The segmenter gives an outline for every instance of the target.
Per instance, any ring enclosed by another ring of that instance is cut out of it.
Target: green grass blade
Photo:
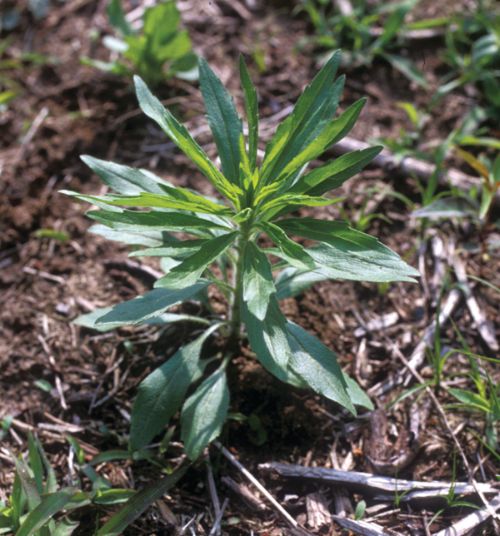
[[[154,481],[143,489],[135,494],[123,507],[106,522],[104,526],[99,529],[96,536],[119,536],[132,523],[152,504],[159,499],[180,480],[187,470],[189,466],[184,466],[179,468],[173,473],[159,480]]]

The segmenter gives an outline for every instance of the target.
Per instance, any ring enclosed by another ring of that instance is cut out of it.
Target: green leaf
[[[250,241],[245,248],[243,266],[243,299],[246,303],[249,311],[259,320],[263,320],[266,315],[269,303],[269,298],[275,291],[271,267],[266,255],[261,251],[255,243]]]
[[[89,228],[89,232],[96,234],[110,240],[124,243],[129,245],[138,246],[156,247],[161,246],[163,242],[162,238],[163,234],[161,231],[147,230],[135,231],[126,231],[113,229],[105,225],[95,224]]]
[[[369,410],[375,410],[374,406],[372,402],[366,393],[362,389],[355,380],[343,372],[343,377],[345,382],[347,386],[347,392],[349,397],[351,401],[355,406],[359,406],[365,408]]]
[[[479,395],[475,393],[462,389],[455,388],[449,387],[448,390],[455,398],[465,405],[471,408],[487,413],[491,411],[488,401]]]
[[[34,535],[36,531],[43,527],[57,513],[61,511],[71,498],[73,492],[67,491],[60,491],[43,496],[40,502],[28,515],[17,532],[15,536],[30,536]]]
[[[37,490],[40,495],[43,493],[43,481],[44,473],[42,460],[39,452],[37,444],[32,434],[29,432],[28,439],[28,444],[29,464],[32,471],[35,483]]]
[[[286,165],[310,143],[314,140],[332,118],[335,113],[343,86],[344,80],[343,76],[334,82],[337,69],[340,62],[340,52],[336,51],[330,58],[299,98],[292,113],[278,128],[274,136],[267,147],[262,168],[262,179],[264,183],[271,182],[277,179]]]
[[[299,268],[306,269],[314,268],[315,264],[314,261],[302,246],[291,240],[281,228],[270,222],[259,222],[259,228],[262,229],[267,234],[280,250],[284,258],[293,265]]]
[[[242,191],[235,185],[230,183],[211,161],[202,149],[191,136],[185,127],[178,122],[175,118],[161,103],[157,98],[153,96],[145,84],[139,77],[135,76],[134,79],[138,101],[141,108],[145,114],[156,122],[172,140],[199,168],[206,176],[218,191],[236,204],[238,204],[238,196]]]
[[[274,295],[271,295],[264,319],[260,320],[253,314],[249,310],[244,302],[242,309],[242,317],[245,324],[250,345],[257,358],[267,370],[284,382],[288,382],[287,366],[291,353],[286,331],[286,319],[280,310],[279,305]]]
[[[413,277],[419,276],[419,272],[407,264],[394,252],[379,242],[376,238],[351,228],[345,222],[321,220],[306,218],[297,219],[292,218],[278,221],[277,224],[287,232],[322,242],[321,244],[306,250],[313,259],[318,267],[315,271],[327,275],[332,279],[344,279],[380,282],[397,281],[407,281],[414,282]]]
[[[219,257],[235,240],[240,233],[235,231],[203,242],[198,251],[189,256],[171,270],[168,274],[156,281],[155,287],[182,288],[194,284],[211,263]]]
[[[331,199],[323,197],[305,195],[295,194],[282,194],[281,196],[274,199],[263,204],[262,209],[262,219],[272,219],[279,213],[280,215],[286,212],[295,211],[297,207],[304,206],[314,207],[321,206],[327,206],[338,202],[338,199]]]
[[[335,354],[315,337],[292,322],[288,322],[287,326],[292,354],[289,364],[290,368],[299,376],[316,392],[341,405],[356,416],[356,411],[347,391],[348,387],[343,373],[338,364]]]
[[[382,145],[352,152],[343,155],[328,163],[313,170],[302,177],[289,190],[290,193],[307,193],[310,195],[321,195],[342,185],[348,179],[358,173],[383,149]]]
[[[128,500],[126,504],[101,527],[97,533],[97,536],[120,536],[127,527],[136,519],[152,504],[159,499],[180,480],[187,470],[187,466],[179,468],[173,473],[159,480],[155,480]]]
[[[58,522],[53,531],[52,531],[50,536],[69,536],[80,526],[80,522],[71,520],[72,519],[64,518]]]
[[[105,210],[99,211],[89,211],[87,215],[96,220],[115,229],[135,232],[157,230],[184,232],[193,234],[204,233],[210,229],[219,229],[229,231],[232,229],[207,218],[201,218],[197,216],[173,212],[139,212],[124,210],[121,212],[109,212]]]
[[[63,190],[61,192],[89,202],[94,204],[101,203],[112,206],[128,206],[146,208],[166,208],[225,216],[231,215],[232,211],[228,207],[211,201],[200,195],[195,194],[186,189],[178,188],[165,188],[162,194],[144,193],[133,196],[108,195],[106,196],[94,196],[84,195],[69,191]]]
[[[115,325],[126,325],[137,324],[162,313],[172,306],[192,298],[202,291],[208,285],[209,281],[201,281],[189,287],[181,289],[154,289],[141,296],[135,298],[118,304],[112,307],[110,311],[99,318],[96,322],[98,324],[105,324],[110,323]]]
[[[432,220],[441,218],[464,217],[472,217],[476,216],[478,211],[477,207],[470,199],[462,197],[450,197],[446,198],[440,198],[419,209],[412,212],[410,216],[417,218],[428,218]]]
[[[242,132],[242,125],[232,98],[226,90],[221,82],[204,59],[199,58],[200,86],[205,104],[209,124],[212,131],[221,161],[223,174],[233,183],[238,183],[240,162],[239,145],[239,139]]]
[[[169,246],[148,248],[129,253],[129,257],[142,257],[147,256],[170,257],[177,259],[182,259],[191,254],[199,250],[201,246],[207,242],[207,240],[196,239],[198,240],[185,240],[167,245]]]
[[[248,152],[251,170],[253,171],[256,167],[258,143],[258,99],[256,89],[252,82],[249,72],[242,55],[240,55],[239,65],[241,86],[243,90],[245,105],[246,116],[248,124]]]
[[[407,58],[398,55],[392,54],[384,53],[380,54],[391,64],[391,66],[400,72],[406,77],[410,80],[414,82],[422,88],[427,89],[429,85],[422,72],[416,68],[414,64]]]
[[[118,193],[125,195],[132,195],[147,192],[160,194],[164,192],[160,186],[168,183],[149,171],[138,169],[123,165],[99,159],[86,155],[81,155],[81,160],[101,178],[110,188]]]
[[[122,9],[121,0],[111,0],[107,8],[107,13],[111,26],[120,31],[124,36],[133,34],[133,30],[129,24]]]
[[[315,271],[303,271],[293,267],[289,267],[280,272],[275,282],[276,287],[277,297],[280,300],[291,297],[294,297],[300,294],[316,282],[323,281],[326,277],[322,274]]]
[[[275,180],[281,181],[285,180],[303,167],[307,163],[321,155],[327,149],[348,134],[354,125],[367,99],[360,99],[347,108],[338,118],[332,121],[324,127],[322,131],[312,140],[299,152],[295,152],[290,158],[286,166],[285,165]]]
[[[218,436],[226,419],[229,406],[229,394],[225,372],[224,368],[220,368],[203,381],[197,389],[186,401],[183,407],[181,417],[181,436],[188,457],[192,460],[196,460],[210,442]]]
[[[141,383],[133,406],[131,420],[130,444],[131,450],[137,450],[147,445],[165,426],[180,407],[190,385],[202,375],[203,369],[199,362],[201,350],[205,341],[218,326],[214,326],[206,331],[194,341],[181,348],[161,366],[148,375]]]
[[[35,508],[40,504],[41,500],[41,496],[38,491],[36,483],[34,479],[31,475],[29,470],[24,460],[20,459],[15,459],[16,470],[16,474],[19,479],[24,493],[26,497],[29,509],[31,510]]]

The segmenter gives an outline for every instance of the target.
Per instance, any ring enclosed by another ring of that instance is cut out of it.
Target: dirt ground
[[[70,447],[65,437],[69,433],[80,442],[88,459],[99,452],[126,447],[131,405],[139,382],[189,335],[189,325],[159,333],[150,327],[100,334],[71,324],[79,314],[132,297],[153,286],[146,270],[128,263],[126,248],[89,233],[85,206],[58,193],[63,188],[89,193],[104,192],[102,183],[78,159],[82,153],[149,169],[175,183],[209,193],[210,185],[139,111],[130,83],[81,64],[80,57],[105,55],[95,34],[109,31],[104,1],[72,0],[54,3],[47,17],[36,22],[25,8],[15,29],[0,36],[11,40],[3,59],[17,59],[17,69],[0,63],[0,76],[12,79],[23,93],[0,112],[0,419],[14,418],[8,431],[0,437],[0,500],[8,498],[15,473],[9,452],[25,452],[28,431],[36,430],[63,484],[72,477]],[[386,217],[372,220],[367,230],[424,272],[421,283],[380,285],[339,281],[321,283],[282,304],[285,313],[335,351],[344,369],[371,393],[378,410],[353,419],[327,400],[281,385],[255,364],[244,346],[235,360],[231,412],[253,417],[249,420],[231,419],[221,440],[310,534],[341,534],[341,527],[329,518],[314,522],[311,506],[314,502],[335,513],[343,499],[348,509],[364,498],[371,516],[390,534],[434,534],[472,511],[465,506],[447,506],[426,529],[441,503],[379,500],[363,490],[346,490],[317,479],[289,478],[259,470],[259,463],[277,462],[359,471],[411,480],[468,481],[471,470],[476,480],[494,485],[499,459],[479,442],[485,427],[483,415],[446,407],[453,401],[444,388],[436,393],[449,425],[468,462],[469,470],[432,400],[426,391],[389,406],[405,388],[389,384],[402,373],[440,306],[450,300],[456,279],[450,262],[452,252],[465,265],[467,273],[500,287],[499,252],[487,246],[499,238],[499,225],[491,223],[482,229],[468,220],[441,220],[423,228],[398,198],[382,193],[387,186],[419,203],[418,184],[414,178],[373,168],[350,180],[342,190],[344,215],[335,204],[318,217],[356,217],[364,205]],[[294,15],[291,2],[252,2],[246,3],[201,0],[179,2],[197,53],[206,57],[241,105],[242,97],[236,74],[239,53],[247,56],[260,97],[260,113],[272,133],[273,116],[293,103],[317,70],[317,54],[307,37],[312,31],[304,15]],[[430,41],[409,52],[430,81],[431,90],[424,92],[382,63],[348,71],[342,107],[365,95],[369,100],[351,136],[364,141],[379,137],[398,137],[401,128],[411,128],[399,101],[424,106],[437,84],[442,64],[440,42]],[[208,489],[206,464],[201,463],[128,529],[126,534],[177,534],[190,521],[186,534],[208,534],[213,524],[213,504]],[[210,452],[219,497],[230,498],[221,524],[226,534],[293,534],[293,530],[214,446]],[[198,134],[198,140],[212,157],[216,152],[206,126],[198,85],[174,80],[160,86],[158,94]],[[497,358],[485,342],[459,290],[449,321],[439,329],[443,348],[458,348],[461,336],[474,353]],[[433,114],[422,134],[421,144],[446,137],[474,103],[464,91],[451,94]],[[128,460],[104,463],[97,470],[116,486],[139,488],[155,477],[156,469],[148,463]],[[468,280],[480,308],[498,339],[500,332],[497,291],[475,280]],[[453,353],[443,373],[452,386],[471,387],[466,355]],[[413,450],[411,423],[413,414],[421,416],[417,449],[394,474],[395,460]],[[77,534],[94,534],[96,515],[84,510]],[[362,331],[368,322],[388,313],[396,319],[388,328]],[[41,228],[66,233],[65,241],[36,236]],[[181,453],[176,432],[165,456],[174,461]],[[425,359],[418,372],[426,380],[432,379],[432,368]],[[497,383],[500,374],[492,362],[482,364]],[[266,65],[260,72],[252,58],[257,48]],[[493,534],[493,524],[485,523],[475,534]],[[445,248],[444,261],[436,252],[440,244]],[[37,52],[38,58],[27,58],[26,52]],[[102,521],[111,510],[102,509]]]

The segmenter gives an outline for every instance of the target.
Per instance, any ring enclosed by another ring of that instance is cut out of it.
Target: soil
[[[13,83],[21,94],[0,111],[0,418],[13,421],[0,436],[0,500],[8,498],[15,475],[10,453],[26,452],[28,431],[37,432],[62,483],[69,484],[76,475],[66,435],[71,434],[80,442],[88,460],[101,451],[126,448],[131,406],[139,382],[192,335],[192,325],[185,324],[159,332],[152,328],[125,329],[101,334],[70,323],[81,313],[137,296],[153,284],[144,271],[129,268],[126,248],[87,232],[86,206],[58,193],[63,188],[90,194],[104,192],[103,185],[78,158],[86,154],[149,169],[177,184],[213,194],[209,184],[140,112],[128,80],[102,73],[81,63],[81,56],[107,57],[94,34],[109,33],[104,1],[72,0],[53,3],[47,17],[37,21],[21,1],[14,3],[21,16],[16,27],[0,36],[10,40],[3,59],[13,61],[0,64],[0,86]],[[451,287],[441,279],[437,288],[428,290],[434,266],[430,242],[437,237],[454,246],[465,265],[478,304],[499,338],[498,293],[480,279],[500,287],[499,253],[486,245],[498,236],[498,224],[489,223],[481,229],[473,221],[445,220],[425,226],[409,216],[409,209],[397,198],[383,191],[389,187],[420,204],[419,185],[413,178],[370,169],[350,180],[339,192],[347,200],[312,214],[319,218],[359,217],[365,206],[383,217],[373,218],[366,229],[426,273],[419,284],[380,285],[339,281],[321,283],[281,304],[287,316],[318,337],[338,354],[341,366],[369,391],[394,377],[405,367],[390,345],[409,358],[437,311],[440,288],[445,302]],[[333,514],[337,491],[326,483],[272,478],[258,470],[258,463],[274,461],[377,473],[369,443],[381,445],[378,456],[387,458],[408,448],[410,413],[423,413],[419,452],[396,476],[413,480],[467,481],[469,475],[446,427],[425,393],[388,407],[403,391],[400,386],[373,398],[389,431],[381,438],[367,413],[356,419],[320,397],[283,385],[262,370],[243,346],[234,360],[231,409],[235,415],[220,439],[311,534],[340,534],[342,529],[330,520],[316,527],[307,516],[306,498],[320,492]],[[242,98],[236,74],[238,54],[246,55],[259,92],[261,117],[270,117],[292,104],[318,69],[318,52],[310,41],[311,28],[304,14],[296,15],[288,2],[240,2],[212,1],[184,2],[179,2],[196,51],[207,58],[242,106]],[[443,63],[439,41],[413,52],[432,89],[424,92],[382,63],[348,71],[342,108],[365,95],[369,100],[351,136],[361,139],[394,138],[412,126],[397,102],[406,101],[424,108],[437,85]],[[177,534],[190,521],[193,534],[208,534],[213,524],[213,507],[208,489],[206,464],[200,463],[174,488],[127,529],[126,534]],[[252,488],[253,504],[223,483],[229,476],[241,486],[248,485],[243,476],[213,446],[210,453],[220,498],[230,497],[223,519],[224,534],[293,534],[285,522]],[[391,503],[375,522],[401,534],[427,534],[445,528],[471,511],[464,506],[447,507],[426,527],[437,510],[433,505],[423,508],[405,502]],[[480,442],[485,426],[484,415],[451,408],[446,414],[478,481],[494,483],[498,458]],[[215,148],[207,129],[197,85],[173,79],[159,88],[157,94],[195,131],[206,152],[215,157]],[[441,107],[434,108],[418,143],[444,139],[476,101],[460,90],[448,96]],[[464,340],[472,352],[496,358],[484,342],[463,299],[440,334],[445,348],[458,348]],[[109,461],[98,466],[98,472],[116,486],[139,488],[158,476],[156,468],[145,461]],[[458,387],[474,389],[467,375],[469,362],[463,353],[454,353],[442,374]],[[395,325],[359,336],[355,330],[376,317],[397,312]],[[96,514],[84,509],[77,534],[94,534]],[[163,457],[173,466],[182,453],[177,432]],[[377,501],[362,494],[347,494],[351,507],[364,498],[373,513]],[[44,228],[64,233],[66,240],[38,236]],[[492,362],[481,363],[496,384],[500,375]],[[445,407],[453,401],[443,388],[435,393]],[[426,363],[419,371],[426,380],[432,379],[432,368]],[[493,525],[486,523],[476,534],[493,534]],[[446,267],[446,280],[454,284],[453,269]],[[111,510],[102,508],[99,513],[103,521]],[[263,57],[263,70],[252,58]]]

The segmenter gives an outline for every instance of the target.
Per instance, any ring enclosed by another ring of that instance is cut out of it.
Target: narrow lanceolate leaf
[[[269,302],[265,316],[261,321],[249,310],[247,304],[244,303],[242,309],[242,317],[245,324],[250,345],[257,358],[265,368],[279,379],[283,381],[288,382],[287,366],[291,353],[286,331],[286,319],[280,310],[279,305],[274,295],[270,295]]]
[[[159,247],[148,248],[131,252],[128,256],[133,257],[154,256],[163,257],[170,257],[176,259],[183,259],[199,250],[202,245],[207,242],[205,240],[198,239],[194,240],[185,240]]]
[[[262,218],[266,220],[271,219],[277,214],[281,214],[295,210],[297,207],[306,206],[312,207],[327,206],[338,202],[338,199],[334,199],[318,196],[314,196],[295,194],[282,194],[281,196],[262,205],[262,211],[263,213]]]
[[[199,63],[200,85],[207,112],[208,121],[213,134],[220,158],[224,175],[233,183],[237,183],[239,178],[239,165],[240,161],[239,146],[239,139],[242,132],[242,126],[232,98],[204,59],[200,58]]]
[[[315,267],[314,261],[302,246],[291,240],[281,228],[270,222],[261,222],[259,226],[271,239],[274,242],[281,252],[283,257],[294,266],[304,269],[310,269]]]
[[[54,515],[61,511],[71,498],[74,492],[68,491],[61,491],[45,495],[35,509],[30,512],[23,522],[16,534],[16,536],[32,536],[49,521],[53,518]]]
[[[221,368],[205,379],[193,394],[186,401],[182,409],[181,422],[181,435],[188,457],[192,460],[196,460],[201,454],[206,446],[219,435],[227,416],[229,405],[229,392],[225,370]]]
[[[258,143],[258,99],[256,90],[253,84],[245,62],[241,55],[239,64],[240,70],[240,78],[241,86],[243,90],[245,105],[246,116],[248,125],[248,152],[251,170],[253,171],[256,167]]]
[[[232,229],[207,218],[201,218],[197,216],[180,213],[170,212],[139,212],[124,210],[121,212],[109,212],[105,210],[99,211],[89,211],[86,215],[114,229],[132,231],[155,230],[206,234],[207,230],[214,229],[230,230]]]
[[[403,261],[397,254],[381,243],[375,238],[351,228],[345,222],[318,220],[307,218],[298,219],[290,218],[276,222],[287,232],[322,242],[321,244],[306,250],[318,266],[314,272],[327,276],[331,279],[341,279],[371,281],[376,282],[405,281],[414,282],[413,278],[419,276],[419,272]]]
[[[89,232],[97,234],[109,240],[115,241],[134,246],[155,247],[161,246],[163,242],[163,235],[166,234],[160,231],[154,230],[147,231],[143,230],[139,232],[128,231],[113,229],[105,225],[95,224],[89,228]]]
[[[294,323],[288,321],[287,326],[292,354],[289,364],[290,368],[297,374],[316,392],[336,402],[356,415],[356,411],[347,391],[347,385],[342,371],[337,362],[335,354],[315,337]]]
[[[202,373],[202,368],[200,364],[200,355],[203,344],[209,335],[214,332],[215,327],[207,330],[194,341],[181,348],[161,366],[148,375],[139,386],[138,393],[133,406],[131,420],[130,447],[134,450],[144,447],[162,430],[181,406],[190,384],[200,378]]]
[[[269,303],[269,298],[275,291],[271,267],[266,255],[253,242],[249,242],[245,249],[243,265],[243,298],[249,311],[259,320],[263,320],[266,315]]]
[[[331,146],[347,135],[354,125],[367,99],[360,99],[347,108],[338,118],[332,121],[327,125],[323,129],[313,140],[299,152],[294,152],[287,165],[283,167],[276,179],[280,181],[285,180],[299,170],[306,164],[319,156]]]
[[[155,283],[155,287],[182,288],[194,284],[199,278],[208,266],[232,244],[238,236],[238,232],[232,232],[203,242],[199,250],[186,258],[179,264],[172,269],[168,274],[161,278]]]
[[[208,281],[203,281],[186,288],[180,289],[154,289],[139,297],[115,305],[112,309],[97,320],[97,324],[105,324],[109,323],[117,325],[130,325],[139,323],[153,317],[160,315],[170,307],[177,304],[195,297],[198,294],[208,285]]]
[[[141,108],[145,114],[156,122],[172,140],[199,168],[207,177],[218,191],[234,202],[238,204],[238,196],[241,192],[237,186],[228,181],[220,171],[214,165],[203,150],[191,136],[186,128],[178,122],[175,118],[161,103],[157,98],[153,96],[145,84],[139,77],[135,76],[134,79],[138,101]]]
[[[290,193],[306,193],[310,195],[320,195],[339,187],[348,179],[358,173],[382,150],[382,145],[352,152],[345,154],[326,164],[315,169],[301,177],[289,190]]]
[[[185,466],[177,469],[171,474],[153,482],[137,493],[115,514],[97,531],[97,536],[120,536],[126,528],[146,510],[150,506],[159,499],[180,480],[187,470],[189,466]]]
[[[132,195],[147,192],[161,194],[162,190],[160,185],[167,183],[149,171],[138,169],[123,165],[95,158],[84,154],[80,159],[101,178],[111,189],[120,194],[127,195]]]
[[[292,113],[278,128],[274,136],[267,146],[262,169],[262,181],[267,182],[272,182],[280,175],[282,170],[292,159],[298,153],[313,140],[317,137],[324,127],[334,116],[343,87],[345,77],[341,77],[335,82],[335,76],[340,60],[340,52],[336,51],[320,71],[298,100]]]
[[[103,196],[91,196],[72,193],[76,197],[92,203],[98,202],[113,206],[125,206],[147,208],[166,208],[201,213],[205,213],[224,216],[229,216],[233,213],[229,208],[181,188],[170,188],[161,194],[151,193],[142,193],[132,196],[111,195]],[[67,190],[62,193],[70,193]]]

